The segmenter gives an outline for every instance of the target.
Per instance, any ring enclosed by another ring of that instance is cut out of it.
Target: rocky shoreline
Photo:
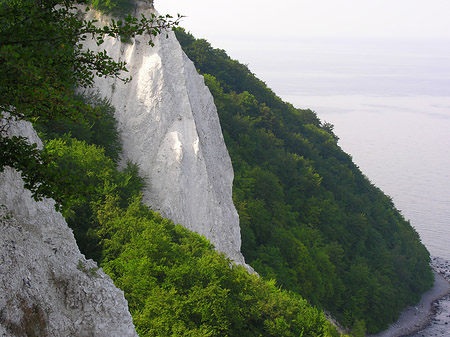
[[[435,284],[433,288],[428,291],[423,295],[421,300],[417,305],[406,308],[401,314],[398,321],[394,323],[386,330],[374,335],[370,335],[370,337],[409,337],[450,336],[450,261],[437,257],[433,257],[431,262],[435,275]]]
[[[419,331],[404,337],[429,337],[433,336],[440,337],[446,337],[450,336],[450,293],[446,293],[448,294],[433,302],[429,319],[427,324]],[[450,282],[450,261],[437,257],[433,257],[432,262],[433,270],[448,282]]]

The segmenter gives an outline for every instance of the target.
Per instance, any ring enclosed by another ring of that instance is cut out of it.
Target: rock
[[[185,55],[173,32],[163,32],[153,40],[155,47],[148,46],[148,37],[140,36],[129,43],[124,43],[112,38],[106,38],[104,44],[98,48],[94,42],[88,43],[88,48],[95,51],[105,49],[113,59],[127,61],[129,72],[124,75],[132,77],[132,82],[125,84],[116,79],[96,78],[95,85],[101,96],[107,97],[115,108],[123,149],[122,164],[131,161],[138,164],[142,176],[146,177],[148,186],[144,193],[144,202],[164,216],[204,236],[212,242],[218,250],[239,264],[245,265],[244,258],[240,251],[241,239],[238,215],[232,200],[232,186],[234,175],[230,158],[225,145],[217,112],[211,93],[204,83],[203,77],[198,74],[193,63]],[[155,12],[150,1],[138,1],[134,15],[139,18],[143,13],[148,17]],[[91,12],[102,22],[107,22],[108,18]]]
[[[137,336],[127,304],[122,291],[116,288],[110,278],[90,260],[86,260],[77,247],[73,234],[60,213],[54,210],[54,200],[48,199],[38,202],[33,200],[29,191],[24,188],[20,173],[8,167],[0,175],[0,332],[0,336],[91,336],[108,337]],[[9,136],[20,134],[41,145],[40,140],[28,122],[13,123],[9,129]]]

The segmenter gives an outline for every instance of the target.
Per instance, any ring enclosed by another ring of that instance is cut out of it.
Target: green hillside
[[[88,257],[96,260],[104,270],[124,292],[139,336],[181,336],[204,337],[298,336],[337,337],[338,333],[325,318],[324,313],[312,306],[297,293],[280,289],[273,280],[266,280],[248,273],[244,267],[232,265],[229,259],[215,251],[213,246],[204,238],[164,218],[141,203],[141,191],[144,186],[144,180],[138,176],[136,166],[130,163],[124,170],[118,170],[115,162],[121,150],[112,106],[107,101],[96,96],[78,96],[80,102],[88,103],[97,109],[97,116],[89,118],[84,122],[53,121],[37,125],[46,144],[44,153],[53,159],[50,170],[55,177],[70,176],[69,186],[56,192],[63,202],[62,211],[74,234],[81,251]],[[85,270],[81,264],[80,269],[90,273],[95,277],[97,270]]]
[[[0,1],[0,18],[3,34],[0,34],[0,93],[0,173],[8,166],[20,170],[25,184],[36,200],[46,197],[53,197],[73,231],[81,252],[98,262],[124,292],[139,336],[218,336],[314,336],[335,337],[339,334],[326,320],[323,313],[309,304],[298,294],[280,289],[275,283],[250,274],[242,267],[232,266],[230,261],[215,251],[207,240],[162,217],[141,204],[141,192],[145,181],[137,175],[137,167],[130,162],[124,170],[119,170],[116,162],[121,151],[113,108],[106,99],[90,94],[74,94],[74,88],[91,88],[94,75],[118,77],[125,66],[122,62],[116,62],[104,53],[91,53],[83,50],[82,42],[86,34],[93,35],[101,45],[105,34],[117,37],[143,33],[158,34],[151,28],[155,20],[165,28],[173,25],[162,18],[142,18],[139,22],[129,19],[124,25],[109,27],[94,27],[91,21],[83,21],[74,6],[80,1],[45,1],[20,0],[16,1]],[[34,122],[46,147],[41,151],[36,145],[30,145],[24,137],[9,137],[7,132],[14,120]],[[98,270],[79,263],[78,268],[95,278]]]
[[[125,64],[113,60],[104,53],[90,53],[82,50],[83,38],[89,33],[101,45],[105,35],[118,37],[144,33],[158,34],[150,28],[155,18],[137,22],[131,19],[115,26],[95,28],[90,21],[83,21],[74,6],[87,1],[43,1],[0,1],[0,19],[2,23],[0,38],[0,116],[6,124],[0,128],[0,172],[9,166],[21,171],[26,185],[36,199],[53,197],[72,229],[82,252],[98,262],[124,292],[140,336],[338,336],[320,309],[329,310],[357,336],[362,336],[365,325],[370,332],[382,328],[396,318],[401,308],[416,301],[432,283],[429,256],[416,233],[395,208],[391,200],[369,182],[339,147],[331,125],[322,124],[313,111],[297,109],[282,101],[244,66],[229,58],[224,51],[213,49],[205,40],[197,40],[180,29],[176,32],[186,52],[204,76],[217,104],[225,138],[235,169],[234,200],[240,214],[244,256],[263,278],[248,274],[243,267],[231,266],[230,261],[215,251],[207,240],[163,218],[140,203],[144,182],[133,162],[120,171],[116,163],[121,150],[113,109],[108,101],[94,95],[74,95],[74,88],[92,88],[94,75],[120,77]],[[30,144],[22,137],[7,138],[6,132],[13,119],[33,122],[45,143],[44,151]],[[122,1],[94,1],[93,4],[121,4],[117,10],[130,2]],[[173,23],[162,21],[163,27],[172,27]],[[97,271],[89,270],[94,278]]]
[[[276,279],[279,285],[302,295],[315,305],[329,311],[347,326],[364,323],[370,333],[385,328],[397,318],[401,309],[418,301],[422,293],[431,287],[433,278],[429,264],[429,254],[415,231],[394,206],[391,199],[369,181],[352,161],[350,156],[341,150],[332,126],[319,120],[313,111],[297,109],[279,98],[245,66],[227,56],[224,50],[215,49],[205,40],[196,38],[179,28],[176,33],[184,50],[203,76],[215,99],[226,143],[232,159],[235,175],[233,195],[240,217],[242,240],[242,251],[247,260],[262,276]]]

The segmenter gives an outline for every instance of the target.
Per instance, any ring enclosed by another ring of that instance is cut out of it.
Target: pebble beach
[[[428,291],[423,295],[421,300],[417,305],[406,308],[401,314],[398,321],[394,323],[386,330],[374,335],[369,335],[372,337],[450,337],[450,262],[441,258],[432,257],[432,265],[435,275],[435,283],[433,288]]]
[[[444,296],[432,303],[431,316],[424,328],[417,332],[407,335],[409,337],[450,337],[450,293],[448,292]],[[432,262],[433,268],[437,274],[448,282],[450,282],[450,261],[435,257]]]

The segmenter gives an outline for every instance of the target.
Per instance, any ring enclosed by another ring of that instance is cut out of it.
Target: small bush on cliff
[[[49,140],[46,145],[45,152],[52,156],[53,160],[52,166],[55,173],[59,176],[68,177],[67,184],[71,187],[59,189],[58,194],[63,202],[62,211],[69,225],[73,230],[76,239],[81,251],[88,257],[99,261],[101,256],[98,236],[96,232],[99,226],[93,214],[92,205],[103,202],[112,192],[119,197],[124,208],[129,200],[139,194],[144,186],[144,180],[139,177],[137,167],[129,162],[123,171],[118,170],[115,162],[105,154],[105,150],[100,146],[88,144],[84,141],[75,140],[66,135],[61,138]]]
[[[36,124],[35,129],[40,133],[40,137],[44,139],[52,139],[59,138],[66,134],[70,134],[75,139],[99,146],[103,148],[106,156],[117,162],[122,151],[122,148],[117,129],[117,122],[114,116],[114,108],[107,99],[100,97],[98,93],[91,92],[87,92],[82,94],[76,94],[75,99],[83,103],[92,110],[92,114],[88,114],[82,119],[77,121],[66,119],[51,120],[46,122]]]
[[[90,2],[93,8],[105,13],[109,13],[119,17],[123,17],[126,15],[130,14],[134,6],[133,1],[131,0],[91,0]]]

